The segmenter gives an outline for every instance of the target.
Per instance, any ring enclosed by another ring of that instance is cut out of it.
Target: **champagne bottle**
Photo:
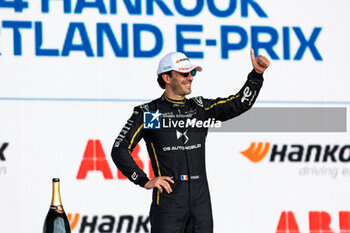
[[[45,220],[43,228],[43,233],[71,233],[70,226],[69,222],[63,208],[61,199],[60,194],[60,182],[59,178],[54,178],[52,181],[52,198],[51,205]]]

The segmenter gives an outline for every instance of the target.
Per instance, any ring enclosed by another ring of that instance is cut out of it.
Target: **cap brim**
[[[181,73],[187,73],[195,69],[196,70],[200,72],[202,71],[202,67],[200,66],[196,66],[194,65],[189,67],[183,68],[178,69],[180,70],[175,70]]]

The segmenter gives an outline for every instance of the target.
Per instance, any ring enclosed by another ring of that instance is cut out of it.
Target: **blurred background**
[[[156,72],[159,60],[170,51],[184,52],[193,62],[203,67],[203,72],[196,74],[190,97],[201,96],[208,98],[225,97],[238,92],[252,68],[249,51],[254,48],[256,55],[261,54],[270,59],[271,65],[264,74],[265,82],[254,107],[344,107],[348,112],[350,79],[349,69],[350,33],[350,1],[300,0],[226,0],[168,0],[0,0],[0,11],[0,233],[40,232],[51,201],[51,179],[58,176],[61,180],[61,194],[64,207],[71,221],[72,232],[150,232],[148,213],[151,201],[151,192],[134,185],[119,173],[110,156],[113,142],[132,113],[133,107],[161,96],[163,92],[156,83]],[[348,127],[344,132],[209,132],[206,148],[207,169],[213,208],[215,232],[225,233],[292,232],[350,232],[350,166],[350,136]],[[142,140],[132,154],[146,174],[152,177],[148,155]],[[260,143],[265,150],[259,161],[253,162],[249,159],[257,155],[257,149],[244,153],[254,143]]]

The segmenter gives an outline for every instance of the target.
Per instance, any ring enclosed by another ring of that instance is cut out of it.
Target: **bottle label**
[[[63,206],[61,205],[57,206],[50,206],[50,210],[51,210],[55,211],[59,213],[63,213],[64,211]]]

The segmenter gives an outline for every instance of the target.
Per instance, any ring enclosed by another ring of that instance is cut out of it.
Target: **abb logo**
[[[114,179],[112,172],[108,163],[100,140],[88,140],[82,160],[76,178],[79,179],[86,179],[86,177],[89,172],[93,172],[97,171],[102,172],[104,179]],[[145,171],[144,163],[139,157],[140,146],[137,144],[133,151],[131,155],[136,163],[141,169]],[[153,178],[154,175],[150,160],[149,159],[148,164],[149,178]],[[117,179],[127,179],[118,169],[117,171]]]
[[[331,222],[331,217],[329,213],[322,211],[309,211],[309,233],[334,233],[338,232],[333,230],[330,226]],[[285,211],[281,214],[276,233],[300,233],[298,225],[293,212],[289,211],[287,212]],[[350,211],[340,211],[339,213],[339,233],[350,233]]]

